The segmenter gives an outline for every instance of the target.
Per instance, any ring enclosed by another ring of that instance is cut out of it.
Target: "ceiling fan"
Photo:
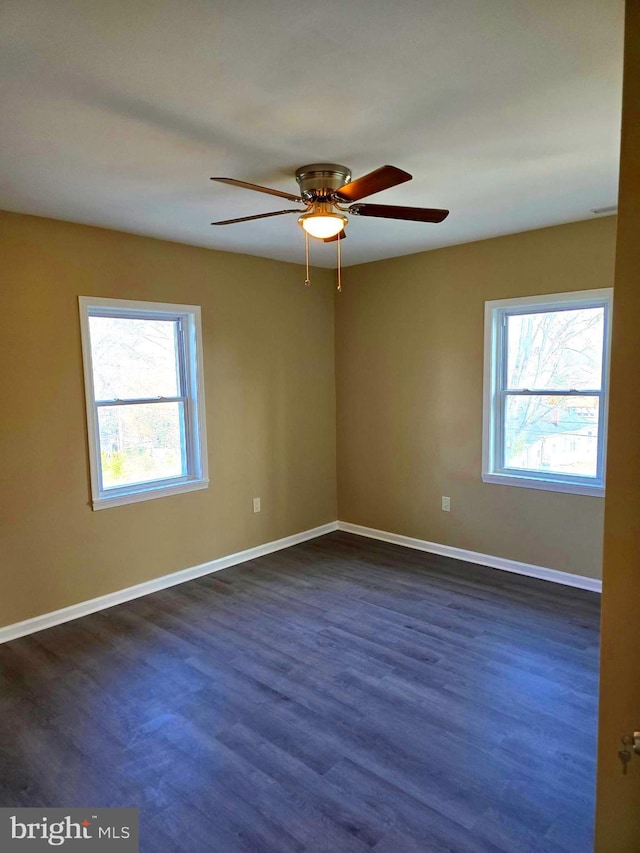
[[[305,205],[304,209],[294,208],[213,222],[212,225],[227,225],[264,218],[294,213],[299,214],[298,222],[305,231],[306,269],[305,285],[310,285],[309,272],[309,236],[328,242],[337,241],[337,290],[341,291],[341,240],[346,237],[345,228],[348,222],[347,214],[353,215],[434,223],[442,222],[448,216],[449,210],[361,203],[360,199],[410,180],[412,176],[407,172],[391,165],[385,165],[353,181],[350,169],[340,164],[326,163],[315,163],[297,168],[295,175],[300,191],[297,195],[226,177],[212,177],[211,180],[272,195]]]
[[[224,225],[293,213],[300,214],[298,222],[309,235],[325,242],[340,240],[346,236],[344,229],[348,221],[346,214],[362,216],[434,223],[439,223],[447,217],[449,211],[440,209],[360,203],[361,199],[412,179],[409,173],[391,165],[386,165],[352,181],[350,169],[342,165],[330,163],[315,163],[297,168],[295,175],[300,191],[297,195],[226,177],[212,177],[211,180],[272,195],[305,205],[303,209],[289,209],[218,221],[211,225]]]

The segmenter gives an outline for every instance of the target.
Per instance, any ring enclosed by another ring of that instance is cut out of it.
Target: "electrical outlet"
[[[257,497],[253,499],[253,513],[257,513],[261,511],[261,501],[260,497]]]
[[[450,497],[446,496],[442,496],[441,503],[441,507],[443,511],[448,512],[450,511],[451,507],[451,501]]]

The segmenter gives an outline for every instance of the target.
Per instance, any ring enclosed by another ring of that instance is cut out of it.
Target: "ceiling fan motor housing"
[[[310,201],[321,201],[325,199],[330,199],[334,192],[351,181],[351,170],[342,165],[330,163],[316,163],[303,166],[296,170],[296,180],[300,188],[301,196]]]

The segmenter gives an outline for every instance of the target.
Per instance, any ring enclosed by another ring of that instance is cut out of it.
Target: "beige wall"
[[[284,263],[213,251],[40,218],[2,213],[0,227],[3,310],[0,524],[0,626],[100,595],[328,522],[335,519],[335,404],[333,328],[333,273],[315,270],[311,289],[303,287],[304,268]],[[202,306],[210,485],[207,490],[97,511],[91,510],[77,295],[81,294],[194,304]],[[252,513],[253,496],[262,497],[262,513]]]
[[[0,490],[0,626],[107,593],[336,519],[591,576],[600,576],[602,500],[480,483],[483,300],[611,285],[615,231],[614,218],[573,224],[346,269],[345,287],[335,299],[339,509],[336,513],[336,398],[334,384],[333,273],[317,269],[311,289],[303,287],[303,269],[290,264],[218,252],[35,217],[0,214],[0,250],[6,323],[3,336],[2,484]],[[77,298],[78,294],[202,305],[211,487],[207,490],[99,511],[91,511]],[[439,508],[442,493],[452,498],[452,512],[445,515]],[[253,515],[250,499],[261,496],[263,512]]]
[[[338,515],[345,521],[493,555],[593,577],[601,577],[603,499],[481,483],[481,458],[484,300],[612,286],[615,245],[615,216],[508,236],[346,269],[343,293],[336,296],[336,364],[338,467]],[[451,496],[452,512],[440,510],[441,495]]]
[[[640,116],[640,0],[626,0],[625,59],[618,235],[615,278],[615,299],[612,350],[608,480],[605,507],[604,558],[602,612],[599,741],[596,822],[596,850],[600,853],[636,853],[640,848],[640,756],[635,756],[624,776],[618,755],[622,735],[640,730],[640,402],[638,395],[640,364]]]

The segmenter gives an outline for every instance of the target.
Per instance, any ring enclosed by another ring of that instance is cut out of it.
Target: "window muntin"
[[[80,301],[93,500],[94,509],[207,487],[200,317],[199,307],[80,297]]]
[[[485,408],[483,444],[483,481],[588,494],[604,494],[609,331],[612,290],[601,290],[515,300],[503,300],[486,303],[485,354]]]

